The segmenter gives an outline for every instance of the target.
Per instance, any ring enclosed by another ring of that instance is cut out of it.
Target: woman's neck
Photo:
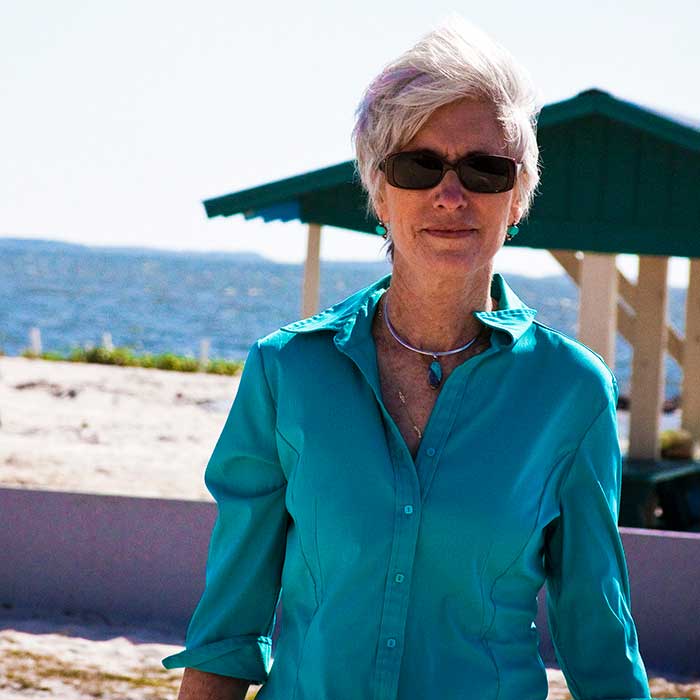
[[[491,311],[496,307],[490,296],[492,266],[485,268],[472,275],[447,278],[436,276],[417,276],[403,274],[401,268],[395,266],[392,275],[391,285],[386,293],[391,324],[402,339],[420,349],[434,351],[450,350],[466,343],[479,333],[482,327],[480,322],[471,314],[475,311]]]

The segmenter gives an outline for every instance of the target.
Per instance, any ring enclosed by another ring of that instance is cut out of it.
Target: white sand
[[[203,483],[204,468],[222,428],[238,384],[238,378],[164,371],[0,357],[0,486],[90,492],[138,496],[209,499]],[[167,671],[160,666],[160,658],[180,648],[175,641],[153,631],[118,628],[91,620],[79,622],[64,618],[28,619],[17,620],[0,619],[0,700],[45,698],[160,699],[176,698],[181,671]],[[656,677],[652,683],[654,697],[684,697],[700,700],[700,684],[680,686]],[[570,698],[561,671],[549,668],[550,700]]]
[[[203,483],[204,468],[221,430],[238,385],[238,377],[233,377],[64,362],[52,362],[0,356],[0,485],[7,486],[152,497],[208,499],[209,495]]]
[[[58,698],[62,700],[75,700],[98,697],[106,700],[175,700],[183,670],[165,670],[160,663],[161,658],[180,649],[172,640],[163,641],[163,636],[148,630],[109,626],[95,622],[56,617],[51,620],[28,619],[14,620],[0,619],[0,699],[5,700],[39,700],[43,698]],[[654,698],[686,697],[692,700],[700,700],[700,683],[673,683],[660,678],[650,680]],[[547,669],[549,688],[548,700],[567,700],[571,698],[562,673],[555,669]],[[247,698],[253,698],[258,688],[252,687]]]
[[[0,699],[57,698],[68,700],[98,697],[104,700],[176,699],[183,669],[165,670],[160,659],[181,649],[180,645],[166,633],[135,628],[110,626],[92,620],[59,617],[49,620],[26,616],[21,619],[0,619]],[[257,690],[255,686],[248,695],[252,698]]]

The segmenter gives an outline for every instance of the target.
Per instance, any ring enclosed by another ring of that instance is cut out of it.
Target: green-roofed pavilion
[[[519,235],[506,245],[548,250],[580,287],[579,338],[602,355],[612,368],[615,363],[615,338],[618,330],[633,347],[629,458],[658,460],[660,452],[658,425],[664,394],[664,352],[668,352],[683,369],[682,426],[700,440],[700,122],[635,104],[595,88],[544,107],[537,122],[542,168],[541,183],[527,222],[521,222]],[[366,215],[366,200],[352,160],[332,166],[204,201],[208,217],[242,214],[248,219],[258,217],[266,221],[301,221],[310,227],[305,270],[303,316],[317,311],[321,226],[332,226],[375,235],[376,220]],[[685,337],[669,326],[666,313],[668,262],[670,256],[690,257],[690,282],[687,295]],[[615,256],[624,253],[639,255],[639,275],[635,285],[616,268]]]
[[[512,244],[544,249],[593,250],[599,252],[700,257],[700,200],[697,183],[700,172],[700,123],[693,126],[594,89],[543,108],[538,123],[538,138],[543,166],[541,187],[529,218]],[[242,214],[247,218],[260,217],[266,221],[298,221],[338,227],[373,234],[377,221],[365,216],[365,196],[356,177],[353,160],[329,167],[204,201],[208,217]],[[675,235],[666,235],[671,226]]]

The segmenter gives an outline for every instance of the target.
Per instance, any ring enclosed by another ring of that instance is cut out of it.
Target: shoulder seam
[[[601,355],[578,339],[560,330],[547,325],[541,322],[533,319],[533,325],[537,325],[573,342],[578,346],[591,353],[599,359],[606,369],[608,373],[616,391],[618,390],[617,381],[613,371],[607,364]]]
[[[573,470],[573,466],[576,461],[576,457],[584,441],[596,423],[605,412],[608,409],[609,403],[606,403],[596,415],[584,432],[575,449],[570,452],[573,456],[561,484],[558,495],[558,500],[561,500],[561,493],[564,489],[570,475]]]
[[[278,409],[276,400],[274,395],[271,389],[269,381],[265,367],[264,357],[261,345],[261,339],[258,339],[255,344],[258,354],[259,354],[262,373],[268,393],[273,404],[275,409],[275,413],[277,416]]]

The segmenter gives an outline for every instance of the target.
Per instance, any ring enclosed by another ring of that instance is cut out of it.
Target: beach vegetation
[[[93,363],[129,367],[138,367],[185,372],[195,372],[199,371],[213,374],[234,376],[239,374],[242,370],[244,362],[239,360],[211,359],[202,367],[196,358],[173,353],[153,354],[149,353],[137,354],[127,347],[116,347],[112,349],[101,347],[75,348],[66,354],[54,351],[49,351],[38,354],[27,349],[22,352],[23,357],[31,359]]]
[[[672,459],[689,460],[693,459],[695,447],[693,436],[690,432],[684,429],[667,429],[660,432],[660,443],[661,457],[665,459]]]
[[[223,375],[231,375],[231,376],[239,374],[242,370],[244,362],[240,361],[232,361],[220,359],[214,359],[209,361],[207,372]]]
[[[53,351],[48,351],[42,354],[43,359],[58,361],[63,359],[62,355],[60,353]]]

